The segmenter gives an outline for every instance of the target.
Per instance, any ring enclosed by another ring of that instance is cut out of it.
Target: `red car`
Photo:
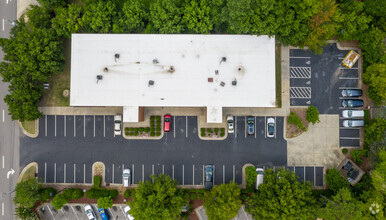
[[[171,115],[167,114],[168,115],[164,115],[164,132],[170,132],[171,130],[171,123],[172,119]]]

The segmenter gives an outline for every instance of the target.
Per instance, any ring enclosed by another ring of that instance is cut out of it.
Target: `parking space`
[[[39,136],[42,137],[69,138],[114,138],[113,127],[114,127],[113,116],[80,115],[64,115],[46,115],[39,119]]]
[[[87,166],[86,164],[64,163],[58,163],[45,162],[41,163],[38,163],[39,170],[38,174],[38,178],[42,180],[42,182],[47,183],[91,183],[92,175],[92,171],[91,166]]]

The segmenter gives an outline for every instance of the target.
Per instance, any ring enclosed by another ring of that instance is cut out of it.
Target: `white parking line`
[[[76,117],[74,114],[74,137],[76,137]]]
[[[339,89],[359,89],[356,87],[339,87]]]
[[[66,163],[64,163],[64,183],[66,183]]]
[[[83,172],[84,170],[84,176],[83,174],[84,178],[84,185],[85,183],[85,177],[86,173],[85,175],[86,169],[86,167],[84,163],[84,167]]]
[[[264,131],[265,137],[266,139],[267,137],[267,124],[266,115],[264,118],[264,129],[265,133]]]
[[[357,80],[360,78],[356,77],[339,77],[339,79],[346,80]]]
[[[54,163],[54,183],[56,183],[56,163]]]
[[[122,206],[121,204],[120,208],[122,212],[125,217],[125,219],[129,219],[128,218],[122,207]]]
[[[124,164],[122,164],[122,172],[124,169]]]
[[[86,135],[86,127],[85,118],[85,114],[84,117],[84,125],[83,123],[84,131],[84,138]]]
[[[135,177],[134,172],[134,164],[132,164],[132,170],[133,176],[132,174],[132,179],[133,185],[135,180],[134,175]]]
[[[47,136],[47,115],[45,115],[45,136]]]
[[[305,166],[303,167],[304,173],[304,182],[306,182],[306,177]]]
[[[172,178],[174,181],[174,163],[172,166]]]
[[[254,136],[256,139],[257,135],[257,118],[255,115],[255,125],[254,123],[255,128],[255,132]]]
[[[95,114],[94,117],[94,124],[93,122],[94,130],[93,135],[95,138]]]
[[[352,69],[356,70],[354,69],[358,69],[358,67],[347,68],[345,67],[340,67],[338,68],[342,70],[343,69],[348,69],[348,70]]]
[[[360,140],[360,138],[358,137],[340,137],[340,139],[347,140],[351,140],[349,139],[356,140]]]
[[[5,110],[3,108],[2,113],[2,120],[4,123],[5,115],[4,117],[5,113]]]
[[[213,185],[215,185],[215,165],[213,165]]]
[[[233,165],[233,183],[235,183],[235,165]]]
[[[68,220],[65,214],[64,213],[63,209],[60,209],[62,213],[66,220]]]
[[[174,139],[176,137],[176,133],[175,120],[175,116],[173,116],[173,127]]]
[[[348,98],[356,100],[360,100],[362,98],[358,97],[339,97],[339,99],[344,100]]]
[[[358,130],[361,128],[353,127],[340,127],[340,129],[354,129]]]
[[[44,183],[46,183],[46,175],[47,167],[47,163],[45,163],[44,177]]]
[[[55,133],[54,131],[55,135],[54,134],[55,138],[57,134],[57,127],[56,129],[57,125],[57,117],[55,114],[55,130],[54,128]]]
[[[66,115],[64,115],[64,137],[66,137]]]
[[[162,175],[164,175],[164,164],[162,164]]]
[[[194,176],[195,178],[194,174],[194,170],[195,166],[193,163],[193,169],[192,167],[193,173],[193,185],[195,185],[194,182]]]
[[[112,164],[112,183],[114,183],[114,164]]]
[[[105,115],[103,116],[104,118],[104,130],[103,128],[104,132],[104,138],[105,136]]]
[[[314,187],[316,184],[315,185],[316,182],[316,170],[314,165]]]
[[[154,183],[154,176],[153,178],[154,174],[154,164],[152,164],[152,176],[151,180],[152,178],[152,183]]]
[[[184,165],[182,165],[182,185],[184,185]]]
[[[310,59],[310,57],[294,57],[290,56],[290,60],[291,58],[295,58],[306,59]]]
[[[4,32],[4,26],[5,28],[4,23],[4,19],[2,19],[2,29]],[[7,4],[8,4],[8,3],[7,2]]]
[[[188,119],[186,115],[186,138],[188,138]]]
[[[203,167],[202,172],[203,170],[202,175],[202,183],[204,186],[204,181],[205,183],[204,179],[205,181],[204,172],[205,167],[203,164]]]
[[[245,116],[244,124],[245,130],[245,139],[247,135],[247,122],[246,124],[247,120],[247,117]]]
[[[72,205],[70,205],[77,219],[78,220],[79,220],[79,218],[76,213]]]
[[[225,165],[223,165],[223,184],[225,184]]]
[[[49,206],[50,205],[46,205],[50,213],[54,219],[55,220],[55,216],[53,215],[52,211]]]
[[[74,162],[74,177],[73,181],[75,184],[76,180],[76,165]]]
[[[144,164],[142,164],[142,182],[144,182]]]
[[[5,158],[6,157],[2,156],[2,166],[3,170],[5,166]]]
[[[277,123],[276,116],[274,117],[275,121],[274,132],[274,137],[276,140],[276,129],[277,125],[276,127]]]

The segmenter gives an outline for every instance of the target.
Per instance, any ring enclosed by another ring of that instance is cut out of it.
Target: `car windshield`
[[[348,126],[351,127],[352,125],[352,121],[350,119],[348,122]]]
[[[169,122],[170,120],[170,118],[165,118],[165,120],[164,118],[165,122]]]
[[[257,171],[257,174],[263,174],[263,171]]]
[[[351,96],[352,94],[351,90],[347,90],[347,92],[346,90],[347,96]]]
[[[115,120],[115,123],[120,123],[120,121],[119,120]]]
[[[212,180],[213,171],[212,168],[207,168],[206,171],[206,181],[211,182]]]
[[[348,117],[351,117],[352,115],[352,111],[350,109],[348,112]]]
[[[129,177],[129,175],[130,174],[127,173],[123,174],[123,177]]]
[[[268,131],[271,135],[274,131],[274,125],[271,123],[269,123],[268,126]]]
[[[353,105],[353,101],[349,100],[347,101],[348,105],[348,106],[352,106]]]
[[[86,214],[88,215],[92,214],[92,212],[89,208],[87,211],[86,209]]]

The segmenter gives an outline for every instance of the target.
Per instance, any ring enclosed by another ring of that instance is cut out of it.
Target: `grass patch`
[[[35,134],[35,121],[25,121],[21,122],[21,123],[24,130],[31,134]]]
[[[48,81],[50,85],[49,89],[45,90],[40,104],[43,106],[69,106],[70,101],[70,97],[63,97],[63,90],[70,89],[70,82],[71,60],[71,40],[69,39],[64,41],[64,51],[66,59],[66,63],[64,69],[62,73],[56,73],[49,77]]]
[[[34,178],[35,176],[35,168],[36,167],[32,166],[30,167],[24,172],[22,177],[21,180],[22,181],[23,181]]]
[[[281,44],[277,43],[276,45],[275,43],[275,59],[276,83],[276,106],[280,108],[282,107],[282,102],[281,98],[282,92],[282,81],[281,62]]]
[[[369,110],[364,110],[364,120],[365,124],[369,124],[370,121],[368,120],[370,120],[369,115]]]

